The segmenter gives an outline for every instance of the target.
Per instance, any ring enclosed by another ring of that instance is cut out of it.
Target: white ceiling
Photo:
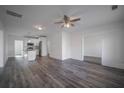
[[[57,20],[55,19],[59,19],[63,17],[63,15],[73,16],[77,16],[81,17],[81,21],[76,23],[74,28],[70,28],[69,30],[82,30],[83,32],[83,29],[93,27],[97,25],[101,25],[104,24],[121,20],[124,20],[124,6],[119,6],[117,10],[112,11],[111,8],[111,6],[107,6],[103,5],[99,6],[92,5],[88,6],[84,5],[80,6],[43,6],[44,5],[39,6],[35,5],[36,6],[0,6],[0,8],[2,8],[4,9],[4,13],[6,9],[11,10],[23,15],[24,16],[20,19],[21,18],[16,18],[12,16],[8,15],[5,14],[4,17],[6,28],[8,32],[8,33],[12,34],[21,35],[37,35],[42,34],[44,35],[50,32],[50,31],[59,30],[66,30],[61,28],[60,29],[59,25],[55,25],[54,22]],[[35,28],[34,30],[33,25],[38,25],[36,24],[45,26],[45,27],[44,31],[35,31]]]

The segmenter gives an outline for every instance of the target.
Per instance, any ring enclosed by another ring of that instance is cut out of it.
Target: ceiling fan
[[[79,21],[82,19],[78,17],[70,17],[66,15],[63,16],[65,17],[61,18],[63,19],[57,22],[54,23],[57,24],[61,24],[62,29],[63,27],[67,27],[67,28],[75,26],[74,23],[74,22]]]

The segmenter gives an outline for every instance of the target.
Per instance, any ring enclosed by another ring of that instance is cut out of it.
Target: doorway
[[[43,56],[42,55],[42,41],[40,41],[39,44],[39,57]]]
[[[15,40],[15,57],[23,57],[23,40]]]

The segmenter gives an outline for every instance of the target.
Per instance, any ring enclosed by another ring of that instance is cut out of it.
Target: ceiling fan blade
[[[73,28],[75,25],[71,23],[72,24],[70,24]]]
[[[78,18],[73,19],[69,21],[71,22],[80,21],[82,19]]]
[[[55,22],[55,24],[60,24],[65,22],[61,21],[59,22]]]
[[[64,24],[62,24],[61,27],[62,29],[64,26]]]

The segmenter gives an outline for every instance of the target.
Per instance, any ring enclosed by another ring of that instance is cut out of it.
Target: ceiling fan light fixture
[[[70,24],[68,23],[63,26],[69,28],[70,26]]]
[[[69,28],[70,26],[69,22],[67,25],[66,23],[66,27]]]

